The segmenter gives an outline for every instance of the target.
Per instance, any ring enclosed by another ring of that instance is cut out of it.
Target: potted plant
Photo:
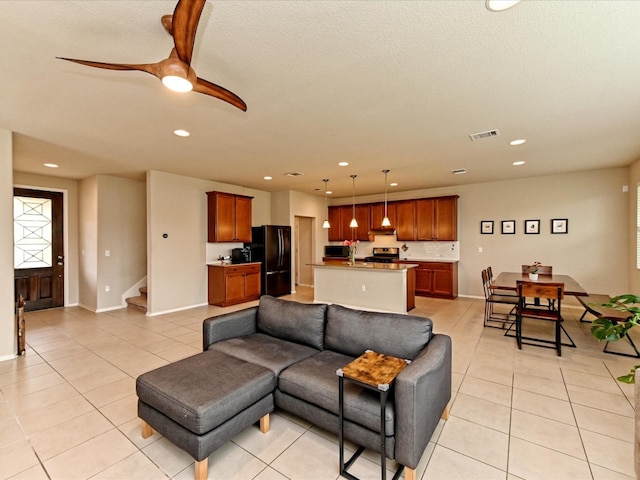
[[[538,273],[539,267],[541,264],[541,262],[535,261],[529,268],[529,278],[534,281],[538,280]]]
[[[629,317],[623,321],[613,321],[607,318],[599,318],[593,321],[591,327],[591,332],[594,337],[600,341],[616,341],[626,337],[628,331],[635,326],[640,325],[640,297],[632,294],[625,294],[610,298],[608,303],[593,305],[595,306],[608,307],[623,312],[628,313]],[[632,368],[628,374],[617,377],[618,380],[625,383],[635,383],[635,372],[640,366],[637,365]]]
[[[628,294],[611,297],[608,303],[592,305],[612,308],[629,314],[629,317],[623,321],[612,321],[606,318],[598,318],[592,322],[591,331],[592,335],[600,341],[604,340],[609,341],[616,341],[622,338],[626,338],[630,329],[639,324],[640,320],[640,296]],[[617,377],[617,380],[629,384],[634,384],[635,392],[635,424],[634,447],[634,467],[637,478],[640,478],[640,382],[636,382],[636,372],[640,367],[640,365],[634,365],[628,374]]]

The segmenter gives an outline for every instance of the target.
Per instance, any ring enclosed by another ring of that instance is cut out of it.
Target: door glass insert
[[[52,267],[52,199],[14,196],[14,268],[19,269]]]

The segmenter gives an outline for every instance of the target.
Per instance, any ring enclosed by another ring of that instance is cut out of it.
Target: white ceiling
[[[326,177],[335,197],[352,195],[350,174],[357,174],[356,196],[383,192],[383,169],[390,169],[389,180],[398,182],[398,191],[629,165],[640,157],[640,1],[556,1],[527,0],[501,13],[487,11],[484,0],[436,1],[328,1],[320,0],[208,1],[200,20],[192,64],[198,75],[238,94],[249,105],[246,113],[216,99],[196,93],[179,94],[168,91],[156,78],[144,73],[100,70],[58,60],[56,56],[120,63],[153,63],[168,56],[173,43],[160,24],[161,15],[173,12],[175,1],[7,0],[0,2],[0,103],[0,127],[14,131],[14,170],[80,179],[97,173],[143,178],[144,171],[153,169],[271,191],[292,189],[315,194]],[[472,143],[469,134],[498,128],[502,135]],[[193,134],[185,140],[171,134],[175,128],[185,128]],[[525,137],[528,143],[514,148],[508,141]],[[467,168],[467,175],[452,175],[451,169]],[[44,161],[61,165],[53,171],[42,166]],[[296,178],[283,175],[293,170],[305,174]],[[338,160],[351,162],[348,167],[337,167]],[[517,160],[528,162],[522,167],[511,166]]]

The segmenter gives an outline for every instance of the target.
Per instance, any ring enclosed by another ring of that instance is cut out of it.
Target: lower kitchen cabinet
[[[247,264],[217,265],[208,265],[208,303],[212,305],[225,306],[246,302],[259,299],[261,291],[260,275],[261,271],[261,263],[249,263]]]
[[[415,295],[420,296],[447,298],[452,299],[457,297],[458,293],[458,266],[457,262],[431,262],[409,261],[400,261],[399,263],[409,264],[410,263],[419,265],[415,269],[416,274],[415,285]]]

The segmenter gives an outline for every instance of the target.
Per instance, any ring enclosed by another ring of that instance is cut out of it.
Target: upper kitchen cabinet
[[[385,207],[383,202],[381,203],[375,203],[370,205],[370,214],[371,220],[370,225],[370,229],[375,231],[386,230],[392,230],[397,228],[397,224],[396,207],[395,203],[388,202],[387,207],[387,214],[391,223],[391,227],[382,227],[382,221],[385,215]]]
[[[208,200],[208,242],[252,242],[252,237],[251,232],[252,214],[251,203],[252,197],[213,191],[215,192],[207,192]]]
[[[370,217],[369,204],[364,205],[355,205],[355,217],[358,223],[358,228],[352,228],[349,226],[354,214],[353,205],[333,206],[329,207],[328,218],[331,227],[328,233],[328,241],[358,240],[367,241],[370,222]]]
[[[416,240],[421,241],[453,241],[457,240],[457,202],[458,196],[452,196],[422,199],[416,200]]]
[[[396,212],[396,217],[397,221],[395,225],[398,241],[416,241],[416,204],[415,200],[407,200],[405,201],[399,201],[393,202]]]

